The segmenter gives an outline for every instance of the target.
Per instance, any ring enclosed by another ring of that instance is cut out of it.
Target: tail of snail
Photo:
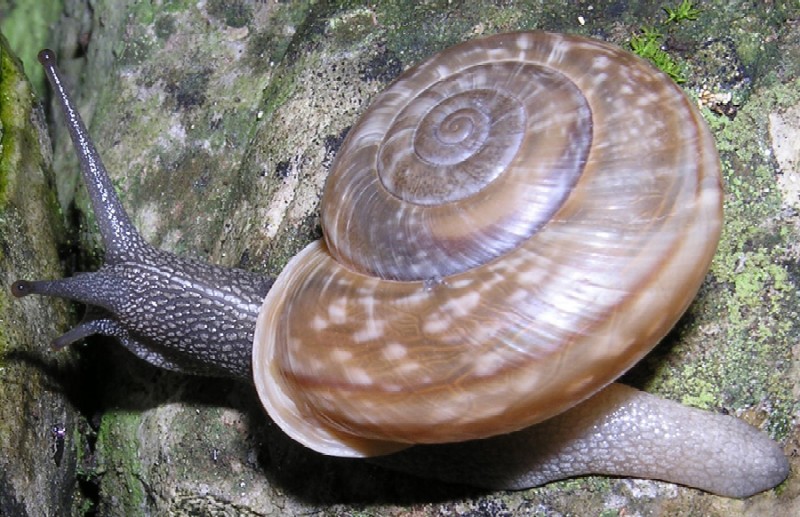
[[[179,258],[145,244],[122,208],[95,148],[59,77],[52,51],[38,55],[65,114],[107,252],[101,270],[59,280],[15,282],[11,292],[66,297],[92,306],[83,322],[53,343],[59,348],[93,333],[114,336],[135,355],[157,366],[195,374],[232,376],[254,384],[270,417],[297,442],[325,454],[356,457],[382,456],[375,461],[420,475],[495,488],[522,488],[587,473],[657,478],[741,498],[774,487],[788,475],[788,464],[778,444],[738,419],[687,408],[612,382],[653,348],[687,308],[703,280],[716,249],[722,222],[722,192],[719,162],[711,134],[696,109],[672,81],[640,59],[606,43],[575,36],[532,32],[491,36],[457,45],[408,70],[378,97],[349,134],[332,166],[320,209],[325,240],[313,243],[291,260],[277,279]]]

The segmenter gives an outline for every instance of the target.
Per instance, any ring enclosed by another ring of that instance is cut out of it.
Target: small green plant
[[[633,36],[630,44],[633,51],[637,54],[643,57],[651,55],[660,49],[660,43],[663,38],[663,34],[654,27],[648,27],[646,26],[641,28],[641,34]]]
[[[672,22],[678,23],[684,20],[696,20],[700,12],[700,10],[694,7],[693,3],[688,0],[682,0],[681,4],[676,9],[672,9],[668,7],[662,7],[668,16],[665,24]]]
[[[630,44],[632,51],[639,56],[649,60],[656,66],[671,77],[676,83],[682,83],[686,81],[684,74],[684,67],[677,62],[666,52],[661,48],[665,35],[655,27],[642,27],[641,34],[634,35],[631,39]],[[686,20],[695,20],[699,16],[700,10],[695,7],[691,0],[683,0],[676,8],[664,7],[662,8],[667,15],[667,19],[659,25],[663,26],[673,23],[679,23]]]
[[[668,53],[661,49],[661,45],[664,35],[654,27],[642,27],[641,34],[635,35],[631,38],[630,46],[634,53],[642,57],[651,61],[654,65],[667,74],[677,83],[682,83],[686,81],[683,71],[683,67],[676,62]]]

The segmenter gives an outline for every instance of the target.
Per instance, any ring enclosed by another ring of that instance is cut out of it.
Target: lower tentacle
[[[374,459],[379,464],[419,476],[494,489],[523,489],[570,477],[593,474],[658,479],[683,485],[730,497],[746,497],[774,487],[785,479],[789,471],[789,465],[780,447],[764,433],[736,418],[687,407],[620,384],[612,384],[598,394],[563,414],[540,424],[511,434],[476,441],[443,445],[414,447],[393,455]]]

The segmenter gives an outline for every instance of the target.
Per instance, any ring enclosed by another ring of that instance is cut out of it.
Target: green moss
[[[9,283],[19,277],[57,277],[58,261],[54,249],[55,235],[61,234],[55,211],[50,211],[54,197],[45,180],[46,161],[42,155],[42,143],[46,141],[40,112],[19,60],[9,50],[7,41],[0,34],[0,279],[0,363],[2,370],[0,397],[4,402],[0,417],[0,439],[4,457],[1,469],[8,474],[7,496],[27,498],[23,506],[29,513],[48,514],[68,514],[69,500],[73,499],[74,465],[72,461],[75,442],[67,441],[62,450],[53,456],[46,448],[55,444],[49,429],[56,424],[71,428],[75,411],[61,389],[69,392],[70,382],[66,377],[63,383],[54,380],[55,372],[68,372],[69,352],[50,356],[46,351],[46,342],[65,322],[63,302],[36,296],[23,302],[13,299],[8,288]],[[25,512],[21,505],[17,512],[11,507],[11,513]]]
[[[99,430],[97,440],[98,462],[97,468],[94,474],[100,477],[101,490],[118,495],[127,493],[128,499],[117,499],[113,501],[114,508],[108,508],[108,514],[125,515],[139,515],[146,504],[145,490],[141,483],[139,474],[142,468],[138,460],[138,448],[137,431],[140,421],[140,415],[130,412],[118,411],[105,414]],[[110,489],[109,484],[121,485]]]
[[[35,99],[31,91],[29,83],[22,72],[20,62],[5,50],[7,43],[3,40],[0,44],[0,215],[4,211],[8,198],[18,178],[26,178],[33,173],[32,168],[40,166],[43,160],[41,156],[37,128],[29,121]],[[42,195],[46,199],[51,199],[46,195]]]
[[[197,4],[196,0],[172,0],[160,4],[160,11],[170,13],[175,13],[184,11],[188,9],[195,9]]]
[[[156,17],[156,13],[155,4],[148,2],[133,2],[129,8],[129,16],[131,16],[137,21],[137,25],[145,26],[150,25],[153,23]],[[123,38],[127,40],[129,38]]]
[[[122,66],[127,65],[134,65],[143,63],[149,55],[152,49],[149,34],[141,32],[123,41],[118,42],[116,47],[115,52],[118,57],[118,64]]]
[[[633,52],[641,57],[650,61],[658,68],[667,74],[677,83],[682,83],[686,81],[684,67],[674,60],[668,53],[661,49],[664,35],[655,28],[651,27],[643,27],[640,34],[633,36],[630,41],[630,46]]]
[[[331,17],[328,22],[328,34],[337,40],[339,45],[349,46],[358,42],[362,42],[366,39],[372,39],[375,35],[374,27],[375,23],[375,12],[365,7],[341,12],[338,16]]]
[[[4,321],[0,319],[0,342],[0,369],[5,365],[5,359],[9,346],[8,338],[4,331]],[[0,317],[9,313],[8,308],[8,295],[3,292],[0,296]],[[1,256],[0,260],[2,260]]]
[[[292,67],[283,70],[276,74],[265,90],[263,96],[263,106],[259,117],[263,117],[265,121],[269,121],[275,111],[292,97],[292,95],[296,88],[296,74],[295,76],[296,67]]]
[[[309,9],[310,0],[297,0],[284,4],[280,4],[271,12],[271,22],[265,26],[253,27],[253,33],[247,40],[247,63],[253,69],[253,73],[265,73],[282,61],[296,39],[287,37],[289,33],[296,31],[298,26],[303,23]]]
[[[679,27],[684,22],[697,20],[702,10],[696,8],[690,0],[682,0],[680,4],[674,7],[665,6],[661,8],[667,16],[655,25],[641,27],[639,34],[634,34],[630,40],[630,47],[633,52],[643,58],[648,60],[678,83],[683,83],[687,81],[687,64],[680,61],[671,54],[664,50],[664,43],[668,36],[673,37],[675,33],[683,28]]]
[[[554,482],[548,485],[548,487],[559,491],[570,492],[574,492],[586,490],[592,492],[606,492],[610,490],[612,482],[608,477],[598,476],[586,476],[578,478],[572,478]]]
[[[788,255],[797,237],[791,229],[776,223],[781,220],[782,200],[775,183],[772,156],[762,143],[769,141],[766,113],[797,103],[800,95],[795,85],[790,84],[763,91],[742,108],[734,121],[705,112],[706,117],[717,137],[727,189],[723,235],[711,272],[719,284],[714,300],[722,327],[715,340],[721,345],[708,352],[711,378],[717,378],[726,391],[715,394],[714,387],[692,386],[701,397],[690,401],[703,404],[708,402],[707,393],[737,407],[753,405],[766,397],[773,401],[767,426],[775,436],[782,437],[788,433],[797,402],[792,399],[789,383],[789,364],[780,358],[791,357],[791,347],[800,335],[796,304],[796,284],[789,269],[792,259]],[[691,371],[685,378],[692,379]]]
[[[0,212],[2,212],[5,204],[10,177],[19,152],[19,141],[16,137],[18,122],[20,115],[20,107],[18,103],[18,93],[15,86],[19,83],[18,71],[20,65],[14,62],[14,58],[4,50],[8,44],[4,39],[0,43]],[[1,33],[0,38],[4,37]]]
[[[165,14],[158,17],[154,25],[154,30],[158,38],[162,40],[167,40],[174,32],[176,26],[174,16],[170,14]]]
[[[272,66],[281,61],[289,46],[289,40],[281,34],[269,27],[256,33],[248,39],[248,45],[247,49],[248,61],[255,73],[264,73]]]
[[[719,398],[719,390],[717,385],[704,379],[702,375],[698,376],[698,365],[690,364],[684,367],[680,375],[680,379],[690,379],[689,383],[683,389],[684,393],[681,400],[684,405],[706,409],[714,407]]]
[[[713,410],[723,407],[745,410],[752,423],[762,426],[775,438],[783,439],[790,435],[798,403],[793,397],[793,383],[791,366],[792,348],[800,337],[800,320],[797,307],[797,276],[793,251],[797,238],[796,227],[786,223],[784,203],[776,183],[767,114],[800,103],[800,89],[796,82],[757,91],[741,108],[733,120],[704,110],[703,114],[716,137],[726,188],[723,235],[711,269],[710,280],[690,311],[690,316],[672,340],[669,358],[658,363],[650,385],[668,397],[681,400],[685,404]]]
[[[11,8],[0,16],[0,32],[8,38],[9,45],[20,58],[24,64],[24,68],[32,84],[39,95],[44,94],[44,74],[36,59],[37,52],[46,45],[51,32],[51,28],[61,14],[62,9],[61,0],[39,0],[35,2],[12,2]]]
[[[114,66],[140,65],[146,61],[176,29],[173,13],[180,12],[192,8],[192,3],[185,0],[173,0],[164,4],[149,2],[131,2],[123,9],[113,4],[114,0],[103,0],[110,5],[102,8],[117,15],[121,20],[108,20],[108,23],[124,23],[125,38],[111,39],[107,44],[113,46]],[[106,66],[112,66],[110,59]],[[110,57],[112,54],[100,54]]]
[[[683,0],[676,8],[664,7],[662,8],[668,16],[668,19],[664,22],[665,24],[672,23],[679,23],[686,20],[696,20],[699,15],[700,10],[694,7],[693,3],[689,0]]]
[[[58,228],[59,212],[55,207],[55,196],[41,180],[44,160],[41,154],[35,105],[35,100],[28,82],[22,71],[20,62],[8,50],[7,43],[0,33],[0,265],[9,268],[5,272],[17,270],[17,274],[43,262],[45,251],[32,252],[33,242],[48,243],[53,241],[49,224],[53,223],[53,228]],[[13,302],[6,285],[0,291],[0,353],[10,346],[19,344],[20,335],[15,335],[19,317],[14,311]],[[19,209],[32,200],[38,203],[48,203],[45,210],[38,205],[30,207],[25,216],[20,216]]]
[[[228,26],[236,28],[243,27],[251,23],[253,15],[252,6],[245,0],[210,0],[207,4],[207,9],[209,14],[222,21]]]

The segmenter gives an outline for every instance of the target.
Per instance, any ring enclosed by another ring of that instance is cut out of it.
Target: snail
[[[90,305],[85,320],[52,343],[58,349],[94,333],[114,337],[137,356],[156,366],[191,374],[233,377],[254,384],[269,416],[294,440],[325,455],[372,458],[387,466],[430,477],[494,488],[521,488],[588,473],[658,478],[733,497],[745,497],[775,486],[788,476],[788,463],[779,446],[762,433],[735,418],[692,409],[612,382],[653,348],[684,312],[702,283],[716,248],[722,224],[721,168],[712,137],[697,110],[674,83],[643,60],[607,43],[581,37],[540,32],[493,35],[453,46],[405,72],[377,98],[347,136],[330,171],[320,207],[324,239],[310,244],[290,261],[276,279],[178,257],[148,245],[137,232],[118,199],[98,153],[58,74],[53,51],[38,54],[65,115],[106,251],[105,264],[97,271],[58,280],[18,281],[11,286],[16,297],[34,294],[64,297]]]

